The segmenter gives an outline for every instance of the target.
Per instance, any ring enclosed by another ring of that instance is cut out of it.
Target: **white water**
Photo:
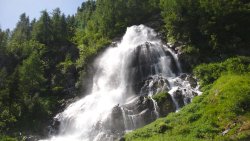
[[[172,80],[169,87],[165,82],[163,86],[158,88],[157,92],[175,87],[174,80],[177,75],[170,66],[173,58],[175,63],[177,63],[177,71],[180,71],[180,65],[178,62],[178,57],[166,55],[163,48],[166,48],[159,39],[157,39],[156,33],[151,29],[142,25],[138,26],[133,26],[128,28],[121,42],[115,47],[110,47],[100,56],[96,59],[95,64],[97,69],[96,73],[93,77],[93,87],[91,93],[80,100],[72,104],[64,111],[56,116],[55,118],[60,121],[60,125],[59,134],[51,137],[49,140],[54,141],[99,141],[114,140],[114,137],[106,132],[105,127],[110,117],[113,108],[117,105],[125,105],[129,103],[133,103],[133,97],[136,95],[131,85],[134,79],[138,77],[142,80],[150,76],[155,77],[160,76],[167,80]],[[145,124],[141,121],[143,117],[142,115],[148,112],[145,110],[139,112],[141,113],[136,113],[132,110],[121,107],[122,112],[123,122],[125,130],[132,130]],[[149,81],[149,90],[147,94],[153,102],[154,108],[154,115],[159,118],[158,107],[156,103],[151,97],[156,93],[153,89],[153,83],[157,80],[153,79]],[[136,59],[137,63],[133,63]],[[101,128],[95,129],[100,126]]]

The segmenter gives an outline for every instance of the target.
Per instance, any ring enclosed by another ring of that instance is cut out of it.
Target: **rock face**
[[[200,61],[201,63],[201,58],[198,53],[194,52],[190,53],[191,52],[185,52],[184,49],[188,47],[185,44],[185,43],[178,41],[177,41],[173,43],[168,43],[168,47],[178,55],[178,59],[179,61],[182,65],[182,67],[183,71],[188,72],[189,72],[193,69],[191,69],[194,65],[199,63]]]
[[[101,130],[105,135],[105,137],[100,137],[100,139],[103,138],[108,138],[112,140],[116,140],[125,133],[125,129],[124,120],[122,112],[122,108],[118,105],[112,109],[111,115],[106,121],[102,122],[101,121],[96,124],[93,131],[97,130]],[[95,132],[92,132],[93,139],[95,138],[96,134]]]
[[[159,93],[153,96],[153,99],[156,101],[159,108],[159,113],[161,117],[164,117],[171,112],[172,112],[176,111],[176,107],[171,96],[171,95],[166,92],[163,92]]]
[[[179,107],[183,107],[185,105],[184,102],[184,97],[181,90],[177,89],[179,90],[177,90],[173,93],[173,97],[177,103]]]
[[[112,111],[111,118],[111,126],[112,124],[111,132],[118,133],[123,133],[125,130],[124,120],[123,118],[121,106],[120,108],[118,104],[117,106],[114,107]]]
[[[103,139],[108,140],[119,140],[119,136],[120,138],[126,131],[127,130],[132,130],[143,126],[153,121],[158,117],[155,116],[154,109],[155,111],[154,106],[152,99],[142,96],[138,96],[133,99],[132,99],[130,103],[123,105],[120,106],[119,104],[114,107],[113,108],[111,112],[110,117],[107,118],[106,121],[101,121],[96,124],[93,129],[93,131],[90,136],[91,136],[93,140],[96,136],[96,132],[94,131],[98,130],[103,132],[103,137],[101,133],[101,135],[99,138],[100,141]]]
[[[129,67],[131,68],[129,74],[131,74],[132,78],[128,78],[130,79],[132,83],[132,87],[135,92],[135,93],[140,94],[141,88],[145,85],[145,81],[153,79],[153,76],[164,70],[167,76],[177,75],[173,73],[178,72],[178,71],[176,63],[173,57],[169,51],[161,49],[163,54],[158,53],[160,52],[159,51],[155,45],[149,42],[145,42],[145,44],[140,45],[134,50]],[[160,63],[165,59],[169,62],[165,62],[168,67],[169,68],[162,68]],[[163,59],[163,60],[159,60],[162,59]]]
[[[174,102],[176,105],[177,109],[178,109],[191,102],[192,98],[196,96],[200,93],[202,92],[198,91],[198,84],[196,79],[190,75],[186,74],[183,74],[181,75],[175,79],[174,78],[174,82],[177,87],[176,87],[170,91],[169,92],[172,97]]]
[[[196,86],[198,85],[196,80],[197,79],[195,79],[191,76],[189,76],[185,79],[188,81],[192,88],[198,87]]]
[[[131,102],[123,106],[122,111],[123,109],[124,121],[125,125],[126,123],[126,130],[129,130],[138,128],[143,126],[153,121],[157,118],[155,114],[154,104],[152,100],[152,99],[149,98],[144,96],[139,96],[131,100]]]
[[[159,75],[154,76],[150,77],[142,83],[142,86],[140,90],[140,94],[143,95],[148,95],[149,93],[156,94],[162,91],[168,91],[170,87],[170,85],[167,79]]]

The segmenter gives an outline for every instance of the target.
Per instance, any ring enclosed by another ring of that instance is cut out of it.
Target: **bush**
[[[0,135],[0,140],[3,141],[18,141],[16,140],[18,139],[14,138],[8,136],[4,136]]]
[[[250,57],[234,57],[236,58],[231,58],[226,60],[226,61],[219,63],[202,64],[198,66],[194,69],[194,73],[197,78],[198,78],[201,85],[204,86],[212,83],[216,80],[224,73],[234,73],[241,74],[250,71],[249,67],[250,63]]]

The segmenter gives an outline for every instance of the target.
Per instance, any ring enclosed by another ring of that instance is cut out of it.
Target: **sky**
[[[15,28],[17,21],[18,23],[19,18],[22,13],[26,13],[27,17],[28,15],[30,19],[30,21],[34,18],[38,19],[40,16],[41,11],[42,11],[46,9],[51,14],[52,10],[58,7],[60,8],[61,12],[65,14],[66,15],[70,14],[71,15],[76,13],[77,9],[81,4],[84,0],[0,0],[0,28],[4,30],[8,28],[12,30]]]

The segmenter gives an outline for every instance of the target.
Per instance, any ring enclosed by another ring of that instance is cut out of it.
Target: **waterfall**
[[[126,32],[121,41],[117,43],[117,47],[109,47],[94,61],[94,65],[97,70],[93,77],[93,83],[90,94],[89,94],[66,108],[63,112],[56,115],[55,119],[60,122],[59,131],[57,135],[53,135],[49,140],[54,141],[112,141],[117,139],[122,136],[125,132],[141,127],[153,121],[159,117],[159,108],[156,103],[152,98],[153,95],[162,91],[168,91],[174,88],[183,90],[183,95],[186,95],[186,90],[184,91],[189,84],[182,84],[186,81],[179,78],[181,72],[179,63],[176,56],[165,46],[157,36],[157,33],[152,29],[143,25],[128,27]],[[175,100],[177,110],[181,105]],[[171,92],[172,98],[175,99],[174,92]],[[187,98],[192,97],[187,94]]]

